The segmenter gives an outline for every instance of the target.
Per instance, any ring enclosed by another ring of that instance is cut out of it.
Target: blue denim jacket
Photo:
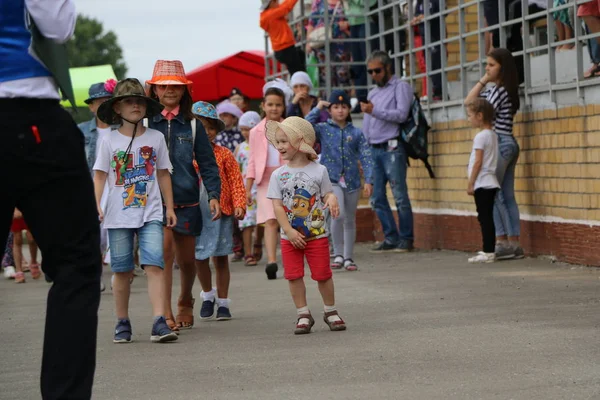
[[[196,134],[194,147],[191,123],[184,118],[183,114],[179,113],[175,118],[169,121],[161,114],[150,119],[148,124],[150,128],[158,130],[164,134],[169,152],[170,159],[173,166],[172,180],[174,203],[180,206],[195,204],[199,202],[199,180],[193,165],[194,154],[200,170],[200,174],[210,199],[220,199],[221,183],[215,157],[206,133],[201,123],[196,123]]]
[[[326,122],[318,123],[321,111],[315,107],[305,118],[313,124],[318,139],[320,140],[322,148],[321,153],[321,164],[327,168],[330,178],[333,183],[338,183],[343,175],[346,186],[349,191],[354,191],[360,189],[361,185],[359,165],[359,159],[362,166],[366,183],[372,184],[372,176],[373,164],[370,147],[361,130],[353,126],[351,122],[342,129],[330,119]]]
[[[95,162],[96,151],[97,147],[97,141],[98,137],[97,128],[96,118],[93,118],[92,120],[80,123],[78,127],[84,135],[85,143],[85,150],[86,158],[90,172],[91,174],[93,171],[93,166]]]

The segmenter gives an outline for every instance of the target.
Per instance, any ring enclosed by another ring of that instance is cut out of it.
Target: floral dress
[[[324,14],[326,9],[329,14],[329,23],[331,24],[331,18],[334,18],[331,33],[332,39],[345,39],[350,37],[350,31],[343,31],[340,27],[340,22],[346,21],[342,0],[337,1],[341,3],[336,7],[337,2],[329,4],[327,0],[313,0],[309,22],[309,26],[316,28],[324,26]],[[330,62],[347,62],[351,61],[351,49],[348,43],[330,43]],[[350,86],[350,72],[348,67],[344,66],[331,66],[331,87]],[[319,68],[319,85],[321,89],[321,98],[327,98],[327,94],[323,91],[326,86],[326,67],[323,66]],[[326,58],[325,47],[312,50],[314,54],[320,63],[326,63]]]
[[[242,230],[251,227],[256,226],[257,210],[256,194],[257,190],[255,184],[252,189],[252,204],[247,207],[245,217],[243,220],[239,221],[239,228]],[[241,172],[245,182],[246,176],[248,164],[250,148],[249,143],[246,141],[239,144],[236,155],[236,159],[240,167]]]

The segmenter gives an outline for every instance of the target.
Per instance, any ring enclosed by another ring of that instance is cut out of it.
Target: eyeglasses
[[[376,68],[372,69],[367,69],[367,73],[370,75],[374,74],[378,74],[382,72],[382,68]]]

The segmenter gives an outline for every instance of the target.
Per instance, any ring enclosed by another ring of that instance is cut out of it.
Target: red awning
[[[192,89],[192,96],[194,101],[200,100],[209,102],[218,101],[225,97],[228,97],[232,88],[236,87],[240,89],[243,94],[253,99],[258,99],[262,98],[262,89],[265,83],[265,72],[264,51],[243,51],[232,55],[209,63],[195,69],[186,75],[193,82]]]

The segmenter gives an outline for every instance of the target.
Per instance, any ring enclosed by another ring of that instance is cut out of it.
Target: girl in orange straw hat
[[[195,256],[195,243],[202,230],[202,218],[199,202],[200,189],[198,175],[194,163],[199,167],[202,180],[208,192],[211,213],[215,221],[222,215],[219,204],[221,185],[218,168],[212,148],[202,124],[198,123],[192,111],[191,81],[187,79],[181,61],[158,60],[155,65],[152,78],[146,82],[149,86],[149,96],[159,101],[164,107],[163,112],[148,121],[149,127],[161,131],[165,136],[173,169],[172,174],[173,192],[177,224],[172,230],[165,230],[164,239],[165,273],[167,322],[172,329],[191,328],[194,323],[192,290],[196,275]],[[181,278],[181,292],[177,305],[179,311],[174,319],[171,305],[172,283],[172,272],[175,255],[180,268]]]
[[[346,325],[339,315],[335,305],[334,287],[329,259],[328,233],[324,218],[325,210],[329,209],[333,218],[337,218],[339,214],[339,206],[326,167],[315,162],[317,155],[313,148],[316,138],[315,132],[310,122],[296,116],[288,118],[282,122],[270,121],[266,123],[266,136],[288,163],[274,171],[271,176],[267,196],[272,202],[276,217],[281,229],[281,250],[285,277],[288,281],[291,294],[297,310],[297,321],[294,334],[306,334],[310,332],[314,322],[307,304],[304,280],[304,260],[305,256],[310,269],[312,279],[318,282],[318,286],[324,303],[324,321],[332,331],[346,330]]]

